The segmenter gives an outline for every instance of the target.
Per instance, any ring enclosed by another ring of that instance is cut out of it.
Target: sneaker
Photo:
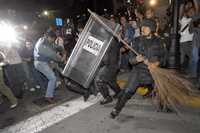
[[[56,103],[54,99],[55,98],[46,97],[45,100],[47,102],[50,104],[55,104]]]
[[[86,91],[83,96],[85,103],[87,101],[90,96],[90,92],[88,91]]]
[[[57,88],[63,83],[61,81],[57,81],[56,84],[56,88]]]
[[[36,89],[40,89],[41,87],[38,85],[35,86]]]
[[[10,107],[10,109],[13,109],[17,107],[18,103],[14,104],[13,103]]]
[[[33,92],[37,90],[35,88],[31,88],[30,91]]]

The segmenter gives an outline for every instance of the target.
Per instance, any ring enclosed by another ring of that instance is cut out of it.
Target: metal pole
[[[172,3],[173,16],[171,31],[171,45],[169,50],[168,65],[169,68],[176,68],[178,67],[180,63],[178,62],[180,62],[179,57],[180,59],[179,55],[180,56],[179,52],[179,48],[178,33],[178,27],[179,11],[179,5],[178,0],[172,0],[172,1],[171,5]]]

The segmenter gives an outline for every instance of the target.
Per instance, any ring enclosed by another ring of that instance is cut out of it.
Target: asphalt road
[[[40,133],[200,133],[200,115],[191,113],[186,113],[184,117],[182,118],[178,116],[174,113],[166,113],[156,112],[154,107],[150,99],[132,99],[128,104],[119,117],[115,120],[109,118],[109,114],[112,109],[114,103],[110,104],[106,106],[101,106],[97,103],[81,111],[76,114],[71,116],[52,126],[45,129]]]

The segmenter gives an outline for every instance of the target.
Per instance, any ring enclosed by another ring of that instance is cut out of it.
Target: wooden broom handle
[[[117,34],[108,26],[93,12],[89,9],[88,8],[88,12],[92,15],[92,17],[98,21],[103,27],[115,37],[118,38],[119,41],[121,42],[129,49],[138,56],[139,55],[140,55],[137,51],[130,46],[129,45],[125,40],[124,40]]]

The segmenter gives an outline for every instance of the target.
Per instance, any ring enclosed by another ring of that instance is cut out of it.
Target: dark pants
[[[129,54],[128,53],[125,53],[121,54],[120,58],[121,56],[120,65],[120,69],[127,70],[129,70]]]
[[[130,74],[127,85],[126,86],[125,90],[122,90],[119,95],[117,103],[115,107],[115,109],[117,112],[117,113],[121,112],[121,111],[130,98],[134,95],[136,91],[139,86],[154,84],[153,78],[152,77],[148,69],[147,68],[133,67],[133,68]]]
[[[16,97],[21,98],[23,94],[24,83],[26,79],[24,75],[24,72],[22,64],[20,63],[21,64],[16,64],[4,66],[4,70],[3,68],[5,78],[5,82],[8,87],[12,89],[13,92]]]
[[[181,43],[180,46],[180,55],[181,53],[180,60],[182,68],[187,69],[185,70],[189,70],[189,72],[192,72],[192,68],[193,70],[192,65],[192,42],[183,42],[185,43]],[[186,60],[184,59],[188,58],[189,59],[189,63],[188,65],[188,61],[185,68],[185,64]]]
[[[119,86],[116,81],[118,79],[116,79],[117,77],[118,69],[114,67],[109,67],[105,66],[103,67],[102,67],[97,75],[97,77],[95,79],[95,83],[103,97],[105,98],[110,97],[109,90],[109,88],[113,90],[116,93],[114,94],[118,94],[120,91],[121,90]]]
[[[32,71],[33,67],[34,67],[32,62],[24,62],[22,65],[23,67],[26,80],[27,86],[30,88],[37,86],[36,85],[33,74],[33,69]]]
[[[136,92],[136,89],[141,86],[145,85],[149,85],[154,83],[153,79],[148,69],[147,68],[133,67],[131,71],[129,76],[127,86],[126,84],[125,88],[132,90],[133,93]]]
[[[11,104],[17,104],[17,99],[16,98],[10,89],[10,88],[5,85],[4,80],[3,71],[1,67],[0,68],[0,93],[7,97],[9,100]]]

